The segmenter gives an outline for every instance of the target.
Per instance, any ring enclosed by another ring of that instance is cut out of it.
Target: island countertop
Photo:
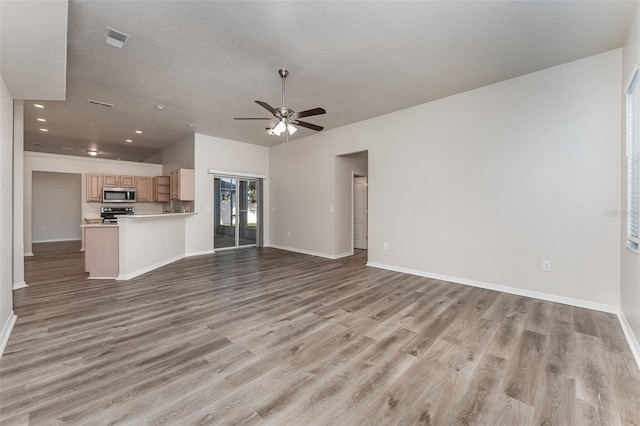
[[[136,219],[159,218],[163,218],[180,217],[196,215],[199,214],[196,212],[187,212],[183,213],[154,213],[142,214],[124,215],[118,216],[118,220],[127,219]]]

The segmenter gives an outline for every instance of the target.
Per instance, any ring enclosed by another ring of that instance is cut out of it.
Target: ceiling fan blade
[[[317,131],[319,131],[323,130],[323,127],[317,125],[302,121],[296,120],[294,123],[294,124]]]
[[[243,118],[234,118],[234,120],[271,120],[274,118],[247,118],[241,117]]]
[[[313,108],[315,109],[311,109],[296,113],[296,117],[299,118],[307,117],[312,116],[324,114],[327,112],[322,108]]]
[[[259,105],[266,109],[270,112],[275,115],[276,111],[276,110],[267,103],[265,102],[256,100],[255,102]]]

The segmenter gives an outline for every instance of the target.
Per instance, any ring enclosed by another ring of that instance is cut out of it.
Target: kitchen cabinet
[[[154,201],[152,191],[152,177],[147,177],[135,176],[136,202],[150,202]]]
[[[86,173],[86,198],[87,202],[101,202],[102,200],[103,174]]]
[[[136,177],[134,176],[120,176],[119,179],[120,187],[125,188],[135,188],[136,186]]]
[[[195,189],[195,174],[193,169],[178,169],[170,172],[170,196],[171,200],[190,201],[194,201]]]
[[[159,202],[170,202],[170,176],[158,176],[154,178],[153,185],[153,200]]]
[[[154,177],[105,174],[86,173],[86,202],[102,202],[102,197],[103,187],[110,188],[136,188],[136,202],[166,202],[170,201],[170,176],[164,176]]]
[[[114,187],[131,188],[135,188],[135,176],[124,175],[120,175],[104,174],[103,177],[103,187]]]
[[[113,279],[119,276],[119,230],[117,225],[83,225],[85,237],[85,271],[89,273],[89,278],[109,278]]]
[[[118,175],[104,174],[102,180],[102,186],[105,187],[119,187],[120,185],[120,176]]]

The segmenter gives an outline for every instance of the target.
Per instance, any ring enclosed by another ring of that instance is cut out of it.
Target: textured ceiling
[[[65,102],[43,101],[44,110],[35,109],[32,102],[25,102],[25,149],[85,156],[87,148],[98,148],[101,157],[140,161],[193,132],[267,146],[276,144],[281,140],[264,132],[269,121],[233,121],[233,117],[266,117],[270,114],[252,101],[259,100],[280,106],[280,79],[277,72],[282,66],[292,70],[287,82],[287,106],[298,111],[323,106],[328,114],[305,119],[331,129],[623,46],[638,2],[597,1],[431,2],[342,2],[84,1],[69,1],[67,96]],[[131,35],[122,50],[107,46],[102,39],[106,25]],[[88,104],[88,97],[115,105],[109,109]],[[308,136],[314,131],[301,128],[292,139]],[[37,117],[46,118],[47,133],[41,132]],[[155,103],[168,106],[164,111],[154,108]]]
[[[0,62],[3,79],[14,99],[28,99],[35,98],[53,100],[65,100],[67,32],[67,1],[38,2],[38,1],[23,2],[3,0],[1,4],[0,31]]]

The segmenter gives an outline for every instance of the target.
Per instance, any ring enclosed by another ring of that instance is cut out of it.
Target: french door
[[[227,177],[214,177],[214,198],[215,202],[214,223],[214,250],[256,246],[259,227],[258,202],[258,187],[256,179]]]

